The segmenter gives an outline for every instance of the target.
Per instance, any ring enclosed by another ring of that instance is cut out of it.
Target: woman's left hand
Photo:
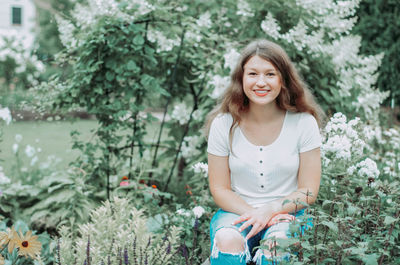
[[[248,226],[252,225],[252,228],[248,234],[247,233],[246,240],[247,240],[258,233],[259,232],[266,227],[266,226],[274,214],[271,210],[262,208],[257,208],[246,212],[233,222],[232,225],[235,225],[244,222],[239,229],[239,232],[241,232],[247,228]]]

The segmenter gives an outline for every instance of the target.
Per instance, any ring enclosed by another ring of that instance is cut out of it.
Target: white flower
[[[21,141],[23,138],[21,134],[16,134],[15,136],[15,140],[17,143],[21,142]]]
[[[230,72],[232,72],[236,66],[238,62],[240,57],[240,53],[239,53],[234,49],[230,49],[229,52],[224,55],[224,68],[230,69]]]
[[[197,173],[203,173],[204,177],[206,178],[208,175],[208,166],[207,164],[202,162],[200,162],[196,163],[196,164],[192,166],[194,172]]]
[[[204,208],[200,206],[197,206],[192,209],[192,210],[194,214],[197,218],[199,218],[205,213],[205,209]]]
[[[240,16],[251,17],[255,14],[254,13],[251,8],[247,1],[241,0],[239,0],[237,4],[237,10],[236,14]]]
[[[9,178],[5,176],[4,171],[3,173],[3,169],[0,165],[0,185],[5,184],[7,184],[11,182]]]
[[[201,154],[201,152],[198,148],[198,147],[202,142],[203,138],[198,136],[186,136],[185,138],[184,136],[184,141],[181,148],[182,156],[187,159],[189,159],[197,156]]]
[[[170,116],[171,118],[172,119],[178,121],[180,125],[182,125],[186,124],[189,120],[190,116],[190,112],[191,112],[187,105],[183,102],[182,103],[176,104]]]
[[[175,212],[178,214],[183,216],[190,217],[191,215],[192,214],[188,211],[184,209],[179,209]]]
[[[271,13],[268,13],[264,20],[262,21],[261,26],[262,30],[268,35],[275,39],[277,39],[280,37],[280,33],[279,32],[281,28],[280,27],[277,23],[276,19],[273,17]]]
[[[11,123],[12,119],[11,113],[9,109],[7,108],[3,108],[1,109],[0,110],[0,119],[3,119],[6,123],[8,125]]]
[[[194,111],[192,115],[193,120],[198,121],[202,121],[203,113],[203,111],[199,109],[195,111]]]
[[[228,86],[230,82],[230,78],[228,77],[222,77],[218,75],[214,75],[212,79],[209,84],[214,87],[214,89],[210,96],[211,98],[216,99],[220,97],[224,92]]]
[[[371,177],[375,178],[379,177],[380,172],[379,171],[375,162],[369,158],[367,158],[363,161],[362,161],[355,166],[358,168],[359,168],[358,173],[360,176],[368,178]]]
[[[16,143],[14,143],[12,147],[13,152],[15,155],[18,151],[18,149],[19,145]]]
[[[30,166],[34,166],[37,162],[38,161],[38,157],[36,156],[34,156],[31,161],[30,164]]]
[[[157,51],[159,52],[166,51],[170,51],[176,46],[180,45],[180,43],[179,39],[169,39],[165,36],[161,32],[150,28],[147,32],[147,36],[149,41],[154,42],[156,42],[158,47],[157,46]]]
[[[74,25],[68,21],[57,15],[55,16],[58,26],[58,30],[60,33],[59,37],[60,37],[61,42],[66,48],[71,49],[76,47],[78,42],[74,36],[74,32],[76,29]],[[84,8],[80,10],[88,10]],[[88,15],[84,17],[88,18]]]
[[[347,173],[350,175],[351,175],[355,172],[356,168],[357,167],[353,165],[351,166],[347,169]]]
[[[196,19],[196,24],[200,27],[210,28],[212,25],[211,19],[209,18],[211,18],[211,14],[207,11],[207,12],[201,15],[197,21]]]
[[[36,152],[35,148],[29,145],[27,145],[25,149],[25,154],[29,157],[33,157]]]

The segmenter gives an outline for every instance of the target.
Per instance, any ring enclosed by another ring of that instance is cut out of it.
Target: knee
[[[215,243],[220,251],[223,252],[230,253],[234,253],[243,252],[245,249],[245,241],[242,235],[236,230],[232,228],[223,228],[219,230],[218,230],[215,235]]]

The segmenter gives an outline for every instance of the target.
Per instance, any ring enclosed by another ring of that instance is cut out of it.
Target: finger
[[[232,225],[235,225],[243,222],[248,220],[249,218],[249,216],[245,215],[243,215],[239,217],[234,221],[233,220]]]
[[[249,233],[247,234],[246,239],[247,240],[254,236],[255,235],[260,231],[261,231],[260,226],[258,223],[254,223],[256,224],[253,224],[253,226]]]
[[[242,232],[243,231],[248,227],[253,224],[254,221],[251,219],[248,220],[244,223],[242,225],[239,229],[239,232]]]

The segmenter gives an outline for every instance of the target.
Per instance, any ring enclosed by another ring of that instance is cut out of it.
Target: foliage
[[[60,232],[61,237],[58,241],[59,246],[57,250],[58,264],[97,264],[123,264],[130,264],[130,262],[137,264],[173,264],[174,255],[178,247],[180,229],[173,226],[166,232],[162,234],[156,234],[149,232],[146,219],[142,212],[131,206],[129,200],[116,197],[111,201],[105,201],[102,206],[90,212],[91,219],[90,223],[80,225],[78,230],[79,236],[74,237],[75,232],[69,227],[61,227]]]
[[[67,171],[57,169],[56,165],[58,161],[55,157],[50,157],[45,161],[41,163],[38,159],[37,154],[40,150],[28,145],[24,149],[24,145],[18,145],[18,140],[13,147],[15,154],[15,163],[13,167],[12,176],[8,181],[0,184],[3,190],[0,200],[0,214],[12,219],[22,219],[33,224],[36,228],[47,229],[54,232],[55,228],[59,225],[66,224],[75,225],[88,219],[88,214],[87,210],[93,208],[95,204],[90,184],[85,184],[82,177],[85,173],[73,168]],[[21,158],[22,154],[26,155],[30,160],[29,165],[24,165]]]
[[[0,87],[0,91],[4,91],[18,89],[22,89],[26,90],[33,85],[37,85],[40,80],[39,78],[40,74],[44,69],[43,63],[39,61],[37,57],[32,54],[31,50],[24,48],[23,39],[21,36],[11,34],[8,36],[4,36],[0,38]]]
[[[398,18],[400,14],[400,5],[399,1],[381,1],[363,0],[357,10],[357,15],[359,19],[358,23],[354,26],[353,32],[362,36],[360,51],[364,54],[374,54],[384,52],[385,54],[382,60],[382,63],[379,69],[379,76],[376,85],[382,90],[391,91],[390,99],[393,99],[392,104],[399,105],[400,103],[400,95],[397,81],[400,76],[400,72],[397,66],[399,63],[400,44],[397,40],[400,38],[399,22]]]
[[[356,20],[354,14],[359,1],[246,1],[239,0],[217,1],[139,1],[89,0],[86,5],[77,5],[69,15],[58,16],[60,39],[66,49],[56,57],[58,65],[70,67],[71,71],[56,75],[34,89],[35,97],[42,112],[48,105],[57,110],[84,109],[97,118],[98,125],[89,141],[81,140],[79,132],[71,132],[74,148],[80,150],[80,156],[71,166],[72,170],[57,170],[39,167],[34,155],[30,157],[30,167],[24,172],[17,153],[15,171],[10,183],[2,184],[1,212],[14,220],[23,217],[53,232],[60,223],[67,225],[60,230],[58,262],[63,264],[108,262],[108,258],[121,263],[126,256],[142,264],[152,258],[156,260],[177,252],[168,262],[178,264],[199,264],[209,253],[208,222],[215,207],[207,188],[205,138],[201,130],[206,116],[230,81],[228,77],[238,58],[238,50],[254,38],[269,38],[281,44],[295,62],[303,77],[328,113],[341,111],[345,114],[335,114],[324,130],[324,140],[322,148],[323,176],[318,201],[308,213],[314,220],[314,229],[294,240],[301,243],[291,248],[300,255],[292,257],[294,263],[393,264],[399,256],[398,187],[400,143],[398,128],[382,128],[379,123],[379,104],[388,94],[375,89],[376,73],[383,54],[364,56],[358,55],[361,38],[349,34]],[[90,223],[86,213],[101,200],[112,197],[114,193],[127,198],[105,203],[92,213]],[[167,240],[162,238],[170,228],[178,225],[181,229],[179,234],[182,244],[177,244],[178,233],[172,234],[170,253]],[[145,139],[151,124],[159,126],[157,139]],[[162,108],[164,116],[161,120],[154,118],[150,107]],[[150,232],[143,228],[151,224]]]

